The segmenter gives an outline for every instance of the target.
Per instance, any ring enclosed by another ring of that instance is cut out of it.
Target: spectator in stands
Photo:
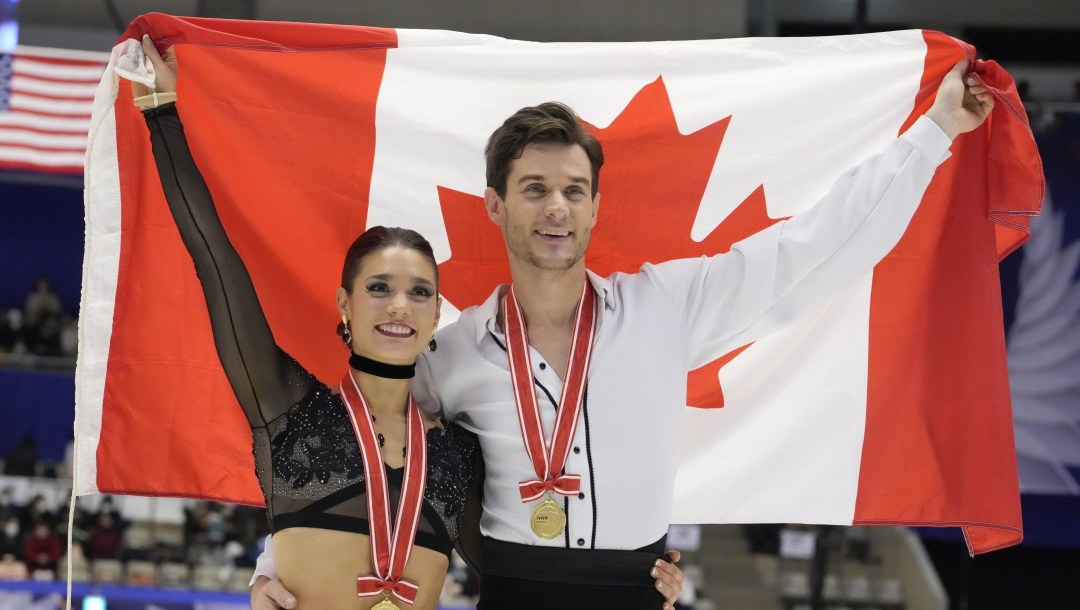
[[[24,529],[28,530],[34,525],[40,522],[51,524],[56,522],[54,513],[48,509],[45,497],[38,493],[33,499],[29,505],[25,508],[21,517],[21,522]]]
[[[99,505],[98,510],[94,518],[95,523],[99,520],[100,516],[104,514],[108,514],[117,528],[121,530],[125,529],[126,525],[119,511],[115,506],[112,496],[104,496]]]
[[[74,358],[77,354],[78,346],[78,318],[64,314],[61,324],[59,339],[59,346],[61,355]]]
[[[73,518],[72,538],[73,552],[77,550],[84,556],[88,556],[90,551],[90,542],[91,534],[88,523],[90,519],[86,511],[77,506]],[[67,528],[68,524],[66,520],[60,519],[57,525],[57,535],[63,539],[67,538]],[[67,514],[68,508],[64,507],[60,510],[60,514]]]
[[[36,328],[48,315],[59,316],[63,313],[60,298],[53,290],[49,279],[41,275],[36,281],[34,290],[27,296],[24,308],[24,325],[31,329]]]
[[[1039,113],[1036,112],[1038,105],[1032,105],[1038,101],[1032,94],[1030,82],[1026,80],[1018,80],[1016,84],[1017,93],[1024,107],[1030,123],[1034,124],[1044,122],[1040,117]]]
[[[35,525],[33,530],[26,542],[24,553],[24,559],[31,574],[36,577],[44,577],[46,572],[55,578],[58,562],[62,554],[62,547],[59,539],[48,522],[40,521]]]
[[[73,477],[73,468],[75,453],[75,448],[74,439],[70,439],[65,446],[63,461],[59,468],[57,476],[70,481]]]
[[[4,474],[15,476],[35,476],[37,471],[38,456],[36,440],[32,434],[25,434],[19,444],[5,462],[4,467]]]
[[[224,546],[226,539],[226,520],[221,505],[213,504],[210,508],[206,515],[206,540],[212,549],[218,549]]]
[[[101,559],[119,559],[123,538],[123,534],[110,513],[103,512],[98,515],[98,521],[90,534],[88,558],[96,560]]]
[[[8,517],[17,516],[22,512],[19,507],[14,504],[12,488],[8,487],[0,491],[0,524],[5,523]]]
[[[210,506],[208,502],[198,502],[192,507],[184,508],[184,544],[189,563],[197,563],[210,551],[208,541]]]
[[[227,534],[229,538],[238,541],[246,548],[251,548],[267,530],[267,522],[264,511],[250,507],[235,505],[228,505],[230,509],[226,516],[228,520]]]
[[[0,553],[0,580],[26,580],[29,576],[27,568],[25,564],[17,559],[15,555],[10,553]]]
[[[0,353],[22,353],[26,351],[25,343],[23,339],[23,316],[22,311],[16,308],[12,308],[3,313],[0,317]]]
[[[1073,132],[1080,129],[1080,110],[1074,107],[1060,113],[1061,115],[1061,124],[1062,128],[1068,131]],[[1073,85],[1073,94],[1071,100],[1074,104],[1080,104],[1080,80],[1076,80]]]
[[[184,526],[183,526],[185,546],[190,546],[196,543],[201,537],[204,529],[205,515],[208,505],[204,502],[198,502],[194,506],[184,507]]]
[[[62,330],[61,315],[50,312],[43,315],[36,326],[28,327],[26,342],[30,353],[42,356],[61,356],[61,334]]]
[[[1022,102],[1032,101],[1036,101],[1031,94],[1031,86],[1029,81],[1025,80],[1017,80],[1016,85],[1017,92]]]
[[[2,525],[0,529],[0,555],[9,554],[19,556],[23,550],[22,539],[22,529],[17,515],[11,514],[1,521]]]

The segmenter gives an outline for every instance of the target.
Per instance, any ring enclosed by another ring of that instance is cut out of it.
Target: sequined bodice
[[[290,410],[267,425],[266,432],[269,436],[269,461],[256,443],[255,457],[260,482],[270,481],[263,485],[273,529],[277,531],[291,527],[314,527],[368,533],[364,472],[360,451],[343,402],[326,385],[311,377],[311,390]],[[458,426],[451,424],[428,429],[428,465],[423,512],[416,543],[447,552],[460,531],[466,498],[480,455],[476,436]],[[384,467],[388,475],[392,508],[395,513],[404,469]],[[269,462],[270,473],[260,466]]]

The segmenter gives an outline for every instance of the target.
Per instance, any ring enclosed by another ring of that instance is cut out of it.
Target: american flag
[[[12,53],[0,53],[0,170],[30,171],[69,174],[82,173],[94,94],[108,61],[108,54],[102,53],[19,46]]]

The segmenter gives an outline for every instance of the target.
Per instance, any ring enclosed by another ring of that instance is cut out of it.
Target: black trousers
[[[589,608],[631,610],[657,610],[663,607],[664,598],[655,587],[650,571],[655,560],[663,555],[665,542],[664,538],[647,547],[634,551],[571,549],[514,544],[485,538],[478,610],[524,610]]]

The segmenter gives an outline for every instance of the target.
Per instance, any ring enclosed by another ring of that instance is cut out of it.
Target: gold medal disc
[[[399,610],[401,609],[388,598],[384,598],[384,599],[374,606],[373,606],[371,610]]]
[[[562,534],[566,526],[567,518],[563,509],[549,496],[531,512],[531,527],[533,532],[542,539],[552,539]]]

